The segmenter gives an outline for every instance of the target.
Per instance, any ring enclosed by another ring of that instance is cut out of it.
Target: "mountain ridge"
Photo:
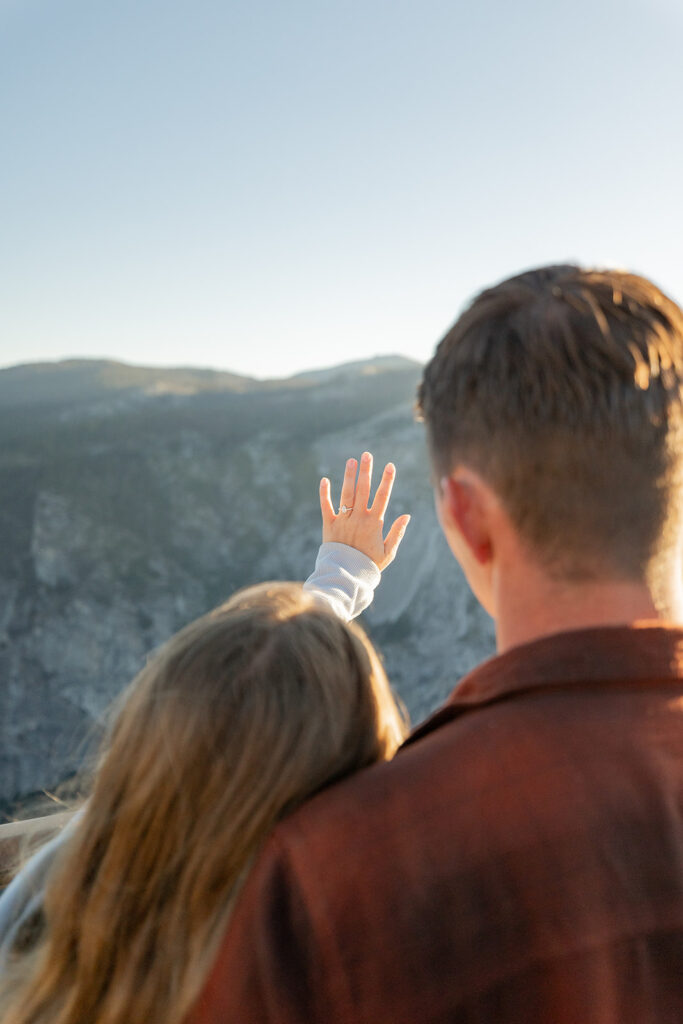
[[[403,356],[389,355],[314,369],[279,378],[244,376],[231,371],[204,367],[182,366],[151,366],[107,359],[72,358],[63,360],[22,363],[0,369],[0,404],[36,403],[73,400],[77,395],[76,389],[87,386],[94,390],[109,391],[133,390],[159,394],[165,393],[190,394],[205,392],[221,392],[242,393],[267,389],[311,386],[340,377],[419,368],[420,364]]]

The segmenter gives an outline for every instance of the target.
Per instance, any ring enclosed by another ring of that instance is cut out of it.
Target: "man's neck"
[[[658,620],[683,623],[683,594],[677,579],[665,601],[656,601],[650,588],[644,583],[625,581],[591,581],[575,583],[550,579],[540,572],[531,570],[527,573],[514,573],[498,580],[496,590],[496,636],[498,653],[502,653],[512,647],[555,633],[604,626],[625,625],[644,620]]]

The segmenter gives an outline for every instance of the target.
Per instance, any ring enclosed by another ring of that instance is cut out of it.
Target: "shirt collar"
[[[484,662],[465,676],[441,708],[413,731],[406,743],[411,743],[472,708],[541,687],[563,687],[579,685],[599,686],[613,684],[624,686],[651,684],[656,681],[683,683],[683,627],[659,622],[638,622],[631,625],[602,627],[553,634],[513,648]]]

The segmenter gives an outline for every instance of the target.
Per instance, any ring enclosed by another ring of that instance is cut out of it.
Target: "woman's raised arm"
[[[348,621],[361,613],[371,602],[382,571],[393,561],[410,519],[409,515],[398,516],[384,537],[384,520],[396,474],[395,466],[390,462],[385,468],[373,501],[370,502],[372,467],[372,455],[366,451],[361,459],[359,472],[356,458],[347,460],[341,494],[339,511],[335,512],[331,499],[331,484],[327,477],[320,482],[320,501],[323,525],[323,541],[318,554],[315,570],[304,585],[304,589],[317,594],[342,618]]]

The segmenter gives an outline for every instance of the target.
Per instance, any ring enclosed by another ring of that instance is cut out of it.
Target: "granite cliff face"
[[[0,422],[4,436],[0,469],[0,803],[55,784],[77,766],[85,739],[108,704],[144,663],[145,654],[182,625],[245,584],[270,578],[302,579],[311,572],[319,539],[318,480],[325,473],[338,485],[345,458],[369,447],[378,464],[392,458],[399,470],[391,512],[411,511],[413,518],[396,563],[389,569],[364,623],[384,654],[389,674],[416,722],[441,701],[464,671],[493,651],[491,624],[474,601],[439,532],[433,510],[422,427],[413,422],[412,405],[420,368],[403,359],[383,359],[274,382],[260,382],[210,371],[141,369],[109,363],[83,361],[20,367],[0,372]]]

